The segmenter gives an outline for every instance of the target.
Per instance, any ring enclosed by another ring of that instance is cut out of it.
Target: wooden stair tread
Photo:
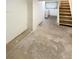
[[[61,9],[63,10],[59,10],[60,12],[71,13],[71,11],[67,9],[68,10],[64,9],[66,10]]]
[[[61,7],[58,9],[63,9],[67,10],[71,8],[69,7]]]
[[[67,2],[63,3],[59,3],[62,4],[70,4]]]
[[[59,24],[67,25],[71,25],[73,24],[65,23],[61,23]]]
[[[60,16],[71,16],[70,12],[69,14],[65,13],[64,13],[59,13]]]
[[[72,21],[60,21],[60,23],[68,24],[72,24]]]
[[[60,6],[71,6],[68,4],[60,4]]]
[[[71,18],[63,17],[59,17],[61,21],[62,20],[72,20],[72,16]]]
[[[65,9],[61,9],[58,11],[63,12],[71,12],[68,8],[67,10]]]
[[[68,5],[63,5],[65,4],[59,6],[62,7],[70,7],[68,3]]]
[[[71,26],[72,26],[72,18],[70,8],[69,1],[68,0],[62,1],[64,0],[61,0],[59,8],[59,15],[60,21],[60,25]]]
[[[69,4],[60,4],[60,6],[69,6]]]
[[[72,22],[72,20],[64,19],[60,19],[60,21],[67,21]]]
[[[64,17],[71,18],[71,16],[66,16],[60,15],[60,17]]]
[[[71,11],[68,9],[61,9],[59,10],[66,11]]]
[[[64,4],[69,4],[69,2],[68,2],[64,1],[66,2],[61,2],[61,4],[66,3]]]
[[[58,12],[61,14],[72,14],[69,12]]]
[[[70,7],[63,7],[65,6],[61,7],[60,5],[60,9],[63,8],[70,9]]]
[[[72,26],[72,24],[62,23],[59,24],[61,25],[68,26]]]

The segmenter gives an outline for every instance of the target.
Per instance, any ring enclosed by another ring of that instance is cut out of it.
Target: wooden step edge
[[[59,23],[60,25],[72,27],[72,24],[71,24]]]
[[[62,3],[70,3],[68,2],[59,2]]]
[[[60,1],[63,2],[70,2],[68,1]]]
[[[72,21],[60,21],[60,23],[68,24],[72,24]]]
[[[62,2],[65,1],[69,1],[67,0],[61,0]]]
[[[58,10],[66,11],[70,11],[70,9],[60,9]]]
[[[71,15],[71,13],[69,12],[59,12],[59,14],[64,14]]]
[[[71,8],[69,8],[61,7],[58,9],[66,9],[67,10]]]
[[[64,19],[60,19],[60,21],[65,21],[72,22],[72,20]]]
[[[60,8],[63,8],[70,9],[70,7],[61,7],[60,5]]]
[[[67,19],[65,20],[72,20],[72,18],[63,17],[59,17],[59,19],[63,20]]]
[[[64,5],[60,5],[60,7],[70,7],[70,5],[66,5],[62,4]]]
[[[70,7],[70,5],[60,5],[60,7]]]
[[[70,4],[68,3],[60,3],[60,5],[63,4]]]
[[[70,14],[60,14],[62,13],[58,14],[62,17],[63,16],[73,16]]]
[[[63,16],[59,15],[59,17],[63,18],[61,17],[68,18],[72,18],[72,16],[65,16],[61,15]]]
[[[59,10],[59,13],[63,13],[68,14],[70,13],[71,15],[71,11],[67,11]]]
[[[68,3],[59,3],[62,4],[70,4]]]
[[[65,9],[59,9],[60,12],[71,12],[69,9],[65,10],[67,9],[63,10]]]
[[[64,9],[66,10],[62,9],[59,9],[60,12],[72,12],[68,9],[69,10]]]

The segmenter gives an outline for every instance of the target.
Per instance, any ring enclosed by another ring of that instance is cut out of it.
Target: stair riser
[[[61,24],[59,25],[65,26],[72,27],[72,24],[69,25],[65,24]]]
[[[64,4],[66,3],[64,3],[59,4],[62,5],[69,5],[69,3]]]
[[[61,7],[60,9],[64,9],[69,10],[70,8]]]
[[[59,15],[63,16],[61,15],[65,16],[68,15],[66,16],[71,16],[71,14],[65,14],[61,13]]]
[[[61,4],[70,4],[67,2],[61,2]]]
[[[70,5],[69,3],[64,4],[66,3],[61,3],[60,6],[63,5],[63,6]]]
[[[69,1],[67,0],[62,1],[64,0],[62,0],[60,5],[59,12],[60,17],[59,15],[60,21],[60,25],[71,26],[72,26],[72,17],[70,9]]]
[[[60,14],[71,14],[71,12],[69,11],[65,11],[59,10]]]
[[[68,17],[60,17],[60,19],[65,19],[72,20],[72,18]]]
[[[66,10],[63,9],[58,10],[61,12],[67,12],[71,13],[71,11],[69,10],[64,9]]]
[[[71,7],[68,5],[62,5],[64,6],[60,5],[60,7]]]
[[[59,9],[62,11],[71,11],[68,9]]]
[[[72,24],[72,22],[70,21],[60,21],[60,23],[68,24]]]
[[[60,6],[60,8],[68,8],[69,9],[71,7],[65,6]]]

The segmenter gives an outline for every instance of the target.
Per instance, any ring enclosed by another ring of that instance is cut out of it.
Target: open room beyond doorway
[[[57,22],[58,9],[58,2],[56,1],[45,1],[45,19],[49,19],[47,20],[52,19],[54,21],[51,23],[54,23],[58,25]]]

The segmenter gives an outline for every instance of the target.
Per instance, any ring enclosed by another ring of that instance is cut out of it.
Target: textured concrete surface
[[[58,18],[54,17],[50,17],[50,18],[45,20],[43,23],[38,26],[37,30],[27,37],[26,37],[16,45],[15,46],[12,50],[11,48],[11,50],[8,48],[10,51],[7,52],[7,57],[6,55],[7,59],[73,59],[70,57],[72,57],[71,53],[72,55],[72,28],[70,27],[62,26],[58,26],[56,23],[56,19]]]

